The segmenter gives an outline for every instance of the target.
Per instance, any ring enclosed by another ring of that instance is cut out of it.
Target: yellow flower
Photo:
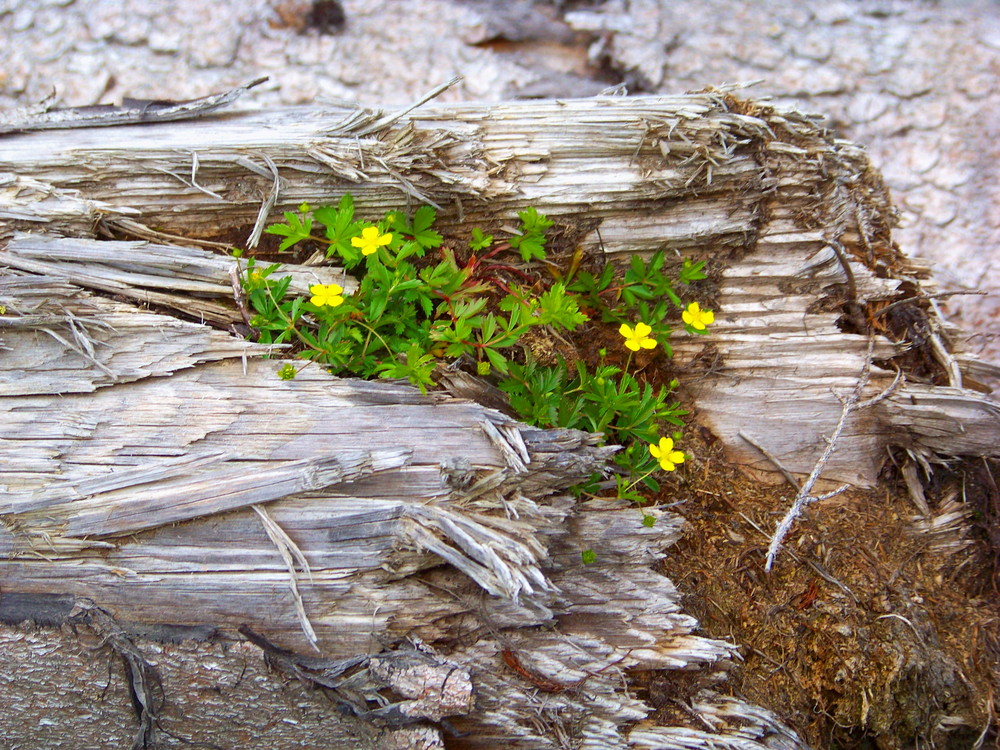
[[[682,318],[685,323],[697,330],[704,330],[714,322],[714,313],[709,310],[702,311],[697,302],[692,302],[682,314]]]
[[[363,229],[361,237],[356,237],[352,238],[351,243],[354,247],[361,248],[362,254],[366,256],[375,253],[380,246],[388,245],[392,240],[392,233],[380,234],[377,226],[368,226]]]
[[[343,288],[335,283],[328,285],[314,285],[310,286],[309,291],[313,295],[310,299],[311,303],[319,307],[325,306],[336,307],[340,305],[344,302],[344,297],[342,296]]]
[[[638,351],[642,348],[648,349],[652,349],[656,347],[657,342],[648,335],[653,331],[650,326],[639,321],[634,328],[626,324],[621,325],[619,332],[625,339],[625,346],[633,351]]]
[[[674,449],[673,439],[669,437],[661,437],[658,445],[656,444],[649,444],[649,450],[651,455],[659,461],[660,468],[665,471],[674,471],[677,465],[684,462],[685,456],[683,452]]]

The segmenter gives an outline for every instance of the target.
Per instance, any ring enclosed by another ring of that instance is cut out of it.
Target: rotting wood
[[[1,232],[32,228],[84,237],[93,225],[100,234],[202,237],[257,224],[262,203],[278,211],[332,200],[350,190],[362,216],[429,202],[442,208],[438,221],[447,233],[500,224],[528,205],[550,214],[587,254],[605,252],[609,258],[659,249],[709,260],[718,285],[709,303],[719,311],[711,339],[675,337],[681,379],[696,397],[700,419],[722,439],[732,459],[768,473],[774,467],[739,437],[747,412],[756,414],[753,437],[795,474],[808,474],[841,413],[835,393],[850,391],[867,352],[867,331],[842,331],[871,306],[909,296],[901,287],[924,289],[923,273],[895,250],[889,233],[895,218],[884,189],[860,148],[832,138],[809,117],[738,100],[721,91],[670,97],[615,97],[547,102],[426,106],[409,114],[310,107],[243,114],[212,122],[163,124],[126,128],[20,134],[0,139],[0,174],[7,188],[0,205]],[[928,399],[912,377],[881,406],[851,419],[823,478],[868,486],[874,482],[888,447],[902,443],[931,463],[936,456],[993,454],[998,420],[993,400],[959,387],[948,399]],[[910,307],[932,335],[877,336],[875,358],[879,366],[922,346],[957,387],[956,372],[983,369],[960,353],[947,351],[946,334],[925,302]],[[883,388],[896,374],[875,366],[868,396]],[[922,401],[925,419],[906,425],[912,398]],[[190,174],[196,163],[198,188],[175,175]]]
[[[0,316],[0,385],[4,396],[77,393],[88,392],[107,385],[131,382],[152,376],[163,375],[204,362],[235,357],[259,357],[275,349],[247,342],[201,325],[143,311],[132,306],[88,294],[66,279],[45,276],[0,274],[0,301],[7,313]]]
[[[35,617],[50,624],[73,623],[74,605],[116,619],[142,654],[160,648],[140,638],[232,637],[246,626],[280,648],[306,651],[313,639],[327,661],[380,653],[394,665],[408,653],[401,639],[418,639],[441,652],[438,672],[373,673],[371,662],[336,680],[333,700],[352,709],[353,720],[340,722],[341,746],[352,747],[353,734],[409,732],[409,721],[440,737],[426,722],[452,721],[489,748],[498,735],[527,747],[556,746],[560,722],[580,723],[605,747],[621,742],[620,727],[650,710],[623,690],[622,670],[689,668],[725,659],[732,646],[694,635],[695,622],[680,611],[675,588],[650,568],[679,534],[679,519],[652,509],[660,525],[648,530],[632,507],[580,506],[563,492],[604,462],[609,452],[584,433],[530,429],[497,412],[441,394],[424,396],[408,386],[332,379],[318,367],[304,369],[293,382],[276,378],[280,361],[243,360],[243,346],[194,367],[187,350],[166,358],[151,344],[174,335],[165,315],[129,310],[148,322],[131,330],[134,349],[155,358],[159,376],[101,382],[103,363],[63,351],[75,387],[51,396],[53,379],[34,379],[38,389],[0,398],[4,424],[0,478],[7,492],[0,510],[0,620],[10,624]],[[31,323],[57,328],[86,307],[89,346],[97,357],[129,305],[20,271],[4,278],[5,304],[25,321],[18,334],[33,334]],[[540,729],[535,686],[503,668],[503,649],[515,648],[554,681],[586,685],[554,697]],[[477,710],[456,709],[442,679],[439,696],[414,694],[417,675],[475,675]],[[249,504],[267,502],[267,516],[304,557],[309,572],[289,580],[288,560]],[[0,731],[15,738],[32,707],[0,717]],[[160,724],[180,717],[169,680],[163,690],[173,699],[155,715]],[[469,644],[465,628],[470,616],[496,624]],[[584,567],[580,561],[581,544],[601,549],[602,563]],[[19,338],[1,361],[15,367],[16,354],[34,344]],[[390,711],[374,693],[388,688],[401,697]],[[186,323],[193,337],[223,334]],[[148,712],[136,716],[143,737],[150,734]]]
[[[313,366],[288,383],[273,374],[281,362],[252,360],[266,349],[80,290],[62,268],[25,265],[2,276],[7,346],[0,368],[11,373],[39,339],[55,342],[23,386],[0,399],[6,425],[0,479],[10,494],[2,511],[0,620],[71,623],[74,611],[94,606],[116,618],[153,654],[170,650],[139,635],[171,639],[257,633],[276,649],[307,651],[302,611],[326,660],[382,653],[402,665],[412,653],[404,638],[438,654],[431,675],[439,693],[404,718],[405,681],[357,662],[326,691],[354,717],[314,729],[335,746],[392,746],[404,737],[441,747],[441,731],[461,732],[468,747],[558,747],[578,737],[591,747],[800,747],[795,735],[766,711],[706,694],[696,704],[707,731],[653,725],[649,706],[627,693],[626,669],[691,669],[721,663],[733,646],[697,636],[672,584],[651,569],[679,533],[679,518],[652,508],[657,527],[646,529],[634,509],[574,502],[564,490],[607,458],[590,435],[532,430],[484,407],[391,384],[332,380]],[[32,229],[89,240],[108,235],[213,237],[220,230],[256,225],[265,211],[321,202],[349,189],[371,214],[425,200],[440,205],[444,229],[502,222],[530,204],[558,219],[587,253],[674,250],[723,264],[712,305],[720,312],[713,340],[720,361],[706,372],[701,340],[676,340],[702,417],[740,455],[733,432],[755,413],[755,437],[794,472],[812,465],[842,408],[833,392],[853,387],[869,337],[836,328],[918,278],[889,245],[890,208],[858,148],[831,140],[811,120],[710,93],[694,96],[427,108],[412,116],[312,109],[236,116],[195,132],[185,123],[145,127],[141,141],[123,128],[73,133],[73,149],[55,132],[0,138],[0,240],[17,263],[55,263],[51,257],[24,258],[17,250],[44,242],[75,258],[74,242],[14,235]],[[902,445],[927,461],[941,453],[994,451],[995,402],[961,389],[909,384],[872,419],[848,425],[827,476],[869,482],[887,444]],[[305,475],[357,449],[409,462],[330,487]],[[101,262],[89,278],[116,277],[126,290],[166,288],[177,303],[197,290],[169,285],[129,257]],[[290,483],[266,504],[268,516],[309,564],[290,596],[288,563],[250,504],[266,501],[267,471]],[[238,498],[207,495],[208,508],[170,516],[203,473],[216,479],[243,471],[247,488]],[[443,701],[449,670],[475,684],[474,712]],[[892,416],[913,408],[924,398],[927,422],[892,433]],[[179,660],[178,687],[212,647],[205,643]],[[36,707],[22,704],[2,730],[37,725]],[[889,361],[906,346],[880,337],[875,357]],[[142,248],[103,241],[79,247],[132,254]],[[530,670],[533,680],[505,666],[505,651]],[[582,565],[581,549],[600,549],[598,564]],[[123,336],[114,324],[132,316],[140,321]],[[540,694],[538,683],[578,687]],[[887,385],[894,373],[879,371],[872,388]],[[963,409],[972,414],[968,430],[957,421]],[[386,688],[398,697],[383,711]]]
[[[137,653],[155,667],[170,700],[156,710],[156,727],[190,720],[181,681],[199,672],[198,657],[188,650],[179,671],[163,673],[160,639],[231,638],[246,626],[280,648],[305,651],[313,637],[327,661],[382,653],[390,672],[355,665],[327,691],[353,718],[319,724],[276,733],[275,748],[321,731],[332,746],[355,747],[359,731],[375,745],[419,731],[439,743],[442,730],[466,733],[469,746],[493,747],[498,738],[521,747],[555,747],[566,733],[586,732],[597,748],[622,744],[622,728],[650,711],[624,690],[623,670],[692,668],[725,660],[732,646],[694,635],[695,622],[681,612],[673,585],[650,569],[679,535],[679,518],[652,508],[656,529],[646,528],[633,508],[577,503],[559,491],[600,465],[608,454],[583,433],[533,430],[478,405],[397,385],[335,380],[313,366],[286,383],[274,375],[281,362],[242,359],[243,347],[194,367],[187,352],[166,359],[152,346],[135,346],[157,359],[159,376],[98,383],[104,372],[71,349],[63,352],[77,387],[51,397],[52,380],[34,380],[39,390],[0,398],[5,423],[2,509],[0,619],[8,624],[34,618],[50,624],[73,623],[74,605],[120,621]],[[92,350],[97,353],[128,305],[20,271],[4,289],[11,310],[32,312],[48,326],[65,325],[69,311],[86,307]],[[284,487],[266,507],[268,516],[305,557],[308,567],[290,595],[288,564],[248,503],[269,500],[258,492],[271,472],[310,470],[320,462],[340,466],[362,446],[383,464],[368,476],[332,476]],[[504,667],[503,650],[518,654],[554,684],[580,684],[539,704],[536,685]],[[401,639],[416,639],[441,653],[430,671],[419,665],[392,674],[408,653]],[[12,738],[35,720],[31,705],[0,717],[0,731]],[[476,688],[476,710],[456,707],[453,690],[471,678]],[[149,344],[174,334],[151,320],[131,334]],[[601,549],[599,564],[582,566],[581,548]],[[372,696],[387,689],[400,696],[389,710]],[[439,692],[421,693],[412,681],[434,677]],[[50,287],[61,293],[44,312],[38,310]],[[469,621],[491,623],[470,642]],[[148,712],[135,717],[143,737],[150,734]],[[8,642],[4,656],[13,669],[20,652]],[[231,476],[246,484],[248,495],[235,494]],[[166,316],[132,310],[130,315],[170,321]],[[27,338],[2,359],[33,347]],[[735,723],[715,736],[737,738]],[[246,669],[243,661],[227,662],[226,671]],[[210,741],[215,730],[203,729],[197,741]],[[202,504],[189,502],[215,485]],[[214,716],[233,716],[217,703]]]
[[[142,241],[120,241],[115,243],[23,233],[12,237],[0,254],[0,265],[56,279],[64,279],[78,286],[125,297],[143,303],[170,308],[187,316],[224,326],[241,321],[240,311],[232,305],[233,291],[230,273],[234,267],[242,267],[232,258],[199,248],[165,245]],[[277,277],[290,276],[289,294],[305,295],[313,284],[340,284],[348,294],[357,288],[356,280],[340,269],[329,266],[278,264]]]

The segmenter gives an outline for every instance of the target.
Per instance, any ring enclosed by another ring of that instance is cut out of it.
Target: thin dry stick
[[[749,443],[756,448],[776,467],[790,485],[798,492],[801,488],[797,481],[788,469],[772,454],[762,445],[757,441],[742,431],[738,433],[740,438]]]
[[[289,586],[292,593],[301,628],[312,646],[316,651],[320,651],[317,643],[318,639],[305,611],[304,603],[297,585],[296,562],[311,580],[312,574],[308,562],[300,549],[278,524],[272,519],[263,506],[256,504],[251,506],[261,520],[263,527],[269,538],[275,546],[289,571]]]
[[[268,195],[262,202],[254,227],[247,241],[248,248],[256,248],[267,222],[267,219],[277,202],[282,188],[282,181],[276,165],[269,155],[265,153],[261,155],[270,170],[270,174],[273,179],[272,189]]]
[[[233,290],[234,300],[245,324],[249,327],[251,318],[247,303],[247,297],[242,285],[240,278],[240,266],[239,261],[229,269],[229,277]]]
[[[886,397],[896,388],[900,381],[899,372],[891,385],[873,398],[861,402],[862,393],[869,381],[874,347],[874,337],[869,337],[869,343],[863,367],[856,386],[850,396],[843,400],[841,415],[824,451],[818,460],[809,476],[799,490],[792,506],[777,527],[770,543],[765,566],[765,572],[770,572],[781,544],[794,522],[809,504],[817,500],[828,499],[846,490],[849,485],[844,485],[834,491],[818,496],[811,496],[811,491],[826,465],[833,452],[847,422],[848,416],[854,411],[874,405]],[[762,450],[766,456],[770,457],[768,453]]]

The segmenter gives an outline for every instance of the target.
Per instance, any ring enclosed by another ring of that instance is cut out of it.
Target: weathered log
[[[680,523],[670,512],[650,510],[660,522],[650,530],[632,508],[576,503],[562,492],[602,464],[609,451],[587,434],[527,428],[492,410],[440,394],[425,396],[407,386],[333,379],[314,366],[287,382],[275,376],[280,363],[255,359],[269,350],[195,324],[136,310],[62,282],[22,273],[0,277],[0,299],[17,325],[4,332],[10,370],[40,342],[67,342],[0,400],[4,423],[0,541],[0,621],[92,628],[125,665],[127,690],[141,698],[136,742],[198,725],[198,742],[219,741],[273,700],[224,691],[188,713],[204,659],[215,659],[222,684],[238,685],[247,671],[247,649],[157,645],[191,639],[229,642],[243,632],[279,669],[326,689],[348,717],[331,723],[317,704],[304,724],[264,727],[268,747],[289,747],[304,740],[354,748],[360,735],[377,747],[440,746],[440,732],[429,724],[450,717],[452,731],[467,733],[470,747],[515,741],[526,747],[554,746],[562,731],[587,733],[596,748],[623,743],[625,725],[643,718],[650,709],[621,690],[623,670],[689,668],[726,658],[732,646],[693,635],[695,621],[680,612],[673,585],[649,568],[679,535]],[[100,722],[87,724],[80,711],[99,700],[99,683],[84,677],[74,698],[61,703],[59,731],[43,741],[50,747],[89,745],[136,731],[115,702],[100,710]],[[43,677],[31,631],[4,630],[6,673],[34,676],[33,694],[87,654],[71,646]],[[0,730],[9,739],[38,742],[34,728],[50,708],[14,688]],[[600,549],[600,564],[582,566],[580,549]],[[404,646],[406,638],[447,650],[439,653]],[[258,650],[250,674],[266,681]],[[157,676],[169,698],[165,709],[153,684]],[[552,693],[539,704],[540,688]]]
[[[709,374],[695,365],[686,379],[697,397],[700,417],[725,443],[733,460],[770,472],[775,468],[739,435],[748,411],[757,414],[752,436],[795,473],[808,473],[841,411],[838,397],[855,383],[867,352],[867,329],[887,334],[891,321],[877,318],[879,305],[911,296],[907,329],[876,337],[876,359],[888,365],[908,348],[927,352],[948,385],[957,389],[946,404],[904,384],[879,408],[853,419],[825,474],[829,479],[871,485],[890,445],[902,444],[928,461],[936,455],[991,454],[999,418],[994,402],[962,387],[962,369],[970,366],[948,352],[947,335],[925,300],[924,274],[896,251],[890,233],[895,218],[885,190],[859,147],[834,139],[807,116],[739,101],[726,93],[426,107],[407,114],[312,108],[267,111],[204,122],[74,131],[70,139],[60,130],[11,136],[0,142],[0,174],[7,188],[0,209],[8,232],[18,227],[86,237],[93,226],[103,233],[205,237],[253,225],[253,241],[273,209],[331,200],[350,190],[364,216],[426,202],[442,207],[440,222],[449,232],[498,223],[531,205],[557,219],[568,238],[589,253],[623,254],[661,249],[711,261],[719,285],[712,301],[722,313],[708,347],[699,338],[676,343],[683,360],[712,360]],[[892,372],[878,368],[869,391],[875,393],[891,381]],[[915,408],[923,415],[916,424],[909,419]]]
[[[184,714],[206,659],[216,659],[219,687],[242,670],[265,682],[257,656],[324,692],[347,718],[337,722],[311,702],[302,726],[268,728],[271,748],[322,740],[332,746],[440,746],[442,730],[462,733],[466,747],[559,747],[568,736],[588,747],[797,747],[798,739],[769,714],[706,696],[699,704],[715,734],[645,722],[650,708],[623,688],[624,670],[694,668],[725,660],[733,646],[696,636],[671,583],[650,569],[680,532],[677,517],[652,508],[659,524],[648,530],[633,509],[574,502],[565,490],[607,459],[593,435],[530,429],[490,408],[393,384],[333,380],[313,365],[286,383],[274,375],[281,362],[258,360],[268,350],[203,326],[106,298],[108,293],[193,312],[221,325],[240,320],[227,298],[228,270],[209,250],[102,240],[94,237],[186,238],[210,248],[236,228],[253,244],[273,210],[326,201],[350,189],[362,213],[433,202],[446,231],[500,223],[530,204],[558,219],[565,251],[617,254],[663,249],[707,259],[716,266],[713,306],[720,312],[709,349],[699,340],[675,340],[701,419],[722,437],[735,459],[772,469],[739,434],[753,414],[752,437],[795,473],[810,470],[842,408],[836,394],[853,388],[873,338],[878,362],[871,395],[892,381],[892,361],[908,347],[923,346],[948,384],[906,383],[851,423],[824,476],[871,484],[889,446],[899,446],[928,462],[938,455],[996,453],[997,402],[962,388],[961,370],[920,298],[907,304],[920,329],[899,331],[879,321],[879,305],[904,296],[926,296],[917,273],[892,247],[890,204],[859,148],[832,139],[808,118],[711,93],[683,96],[429,108],[414,114],[296,109],[227,117],[207,122],[11,135],[0,140],[0,264],[13,268],[0,277],[3,397],[0,621],[29,619],[95,631],[124,663],[143,741]],[[224,700],[206,700],[204,742],[219,741],[232,717],[250,727],[260,697],[227,709]],[[1,731],[17,739],[45,713],[22,692]],[[36,633],[4,630],[5,650],[11,667],[38,654]],[[236,638],[256,645],[156,646],[151,639]],[[156,708],[153,660],[169,680],[170,708]],[[86,671],[86,656],[69,647],[49,664]],[[86,744],[89,728],[75,723],[73,738],[53,738],[51,746]],[[86,677],[72,720],[98,688]],[[583,566],[580,550],[600,549],[599,564]],[[311,275],[338,271],[299,268],[303,293]]]

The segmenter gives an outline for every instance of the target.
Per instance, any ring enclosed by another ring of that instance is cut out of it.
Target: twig
[[[880,620],[888,618],[895,618],[904,622],[909,626],[916,636],[919,643],[926,647],[926,645],[923,638],[912,622],[907,618],[901,615],[893,613],[882,615],[876,618],[876,620]]]
[[[282,182],[276,165],[269,155],[265,153],[261,155],[270,170],[270,175],[273,179],[272,189],[268,196],[263,200],[253,229],[247,241],[248,248],[256,248],[265,227],[267,219],[277,202],[280,194]]]
[[[809,504],[816,500],[829,498],[847,489],[847,485],[825,495],[817,497],[810,494],[831,456],[846,425],[848,417],[853,411],[876,404],[888,395],[896,386],[900,379],[899,375],[884,391],[872,398],[862,402],[861,396],[870,379],[872,361],[875,339],[870,335],[864,364],[856,385],[849,397],[843,400],[841,414],[836,426],[828,441],[827,446],[818,460],[809,476],[801,487],[791,507],[777,527],[770,542],[764,572],[770,572],[782,542],[794,522]]]
[[[780,461],[758,442],[741,431],[737,435],[756,448],[774,465],[797,492],[800,491],[801,487],[790,472],[782,465]]]
[[[234,300],[246,326],[251,326],[249,310],[247,304],[247,298],[239,277],[240,273],[240,265],[238,261],[229,269],[229,276],[233,291]]]
[[[51,129],[85,128],[183,120],[203,116],[228,105],[250,89],[266,81],[268,77],[261,77],[246,84],[221,93],[184,101],[148,100],[126,98],[120,106],[102,104],[78,107],[47,109],[26,114],[0,117],[0,134]]]
[[[277,549],[289,572],[289,584],[293,597],[300,625],[310,644],[317,651],[321,651],[317,645],[318,639],[305,611],[304,603],[298,588],[296,576],[296,562],[311,580],[312,576],[308,562],[298,546],[270,516],[262,505],[256,504],[251,506],[260,518],[265,531],[271,541]]]
[[[903,381],[902,371],[897,368],[895,377],[892,383],[881,392],[875,396],[864,401],[860,401],[855,408],[859,410],[873,406],[888,398],[897,388]]]
[[[446,82],[432,89],[407,107],[400,111],[388,114],[371,123],[366,122],[353,134],[359,137],[363,137],[389,126],[402,118],[428,101],[438,96],[446,90],[462,80],[462,76],[454,76]]]
[[[921,301],[927,301],[937,299],[941,299],[959,295],[969,295],[986,296],[988,293],[984,291],[974,290],[961,290],[961,291],[939,292],[941,293],[914,295],[894,301],[885,307],[877,311],[872,313],[872,317],[881,317],[894,308],[910,302]]]
[[[838,242],[834,241],[830,244],[845,274],[848,290],[848,299],[844,306],[846,316],[860,332],[866,331],[868,327],[863,313],[863,309],[858,300],[856,280],[843,246]]]
[[[77,602],[81,609],[74,619],[87,624],[101,636],[101,645],[107,645],[121,658],[126,674],[126,680],[132,705],[139,723],[131,748],[137,750],[148,747],[151,743],[154,726],[158,725],[158,714],[163,705],[163,690],[159,672],[145,657],[122,627],[110,614],[89,602]]]

